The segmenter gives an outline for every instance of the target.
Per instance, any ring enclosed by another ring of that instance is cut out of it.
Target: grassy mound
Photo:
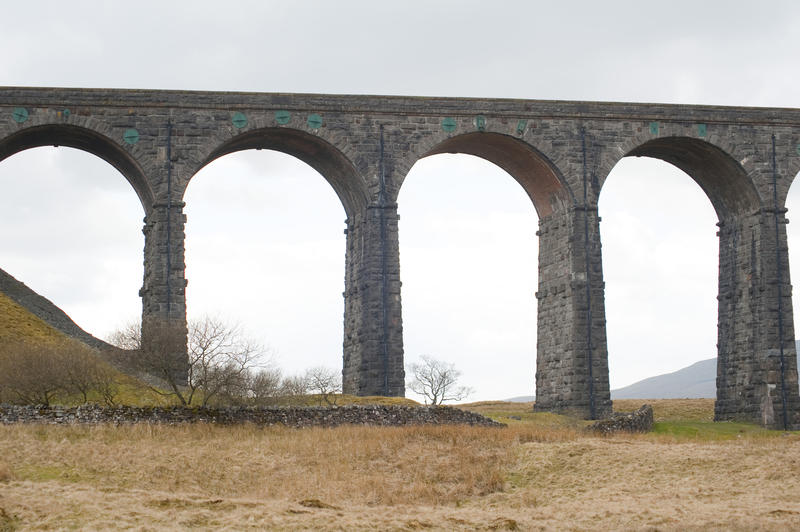
[[[0,342],[15,342],[24,341],[38,343],[51,344],[62,341],[66,338],[64,334],[52,327],[4,294],[0,291]]]

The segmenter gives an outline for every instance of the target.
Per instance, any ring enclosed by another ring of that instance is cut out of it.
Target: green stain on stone
[[[125,131],[123,135],[123,139],[127,144],[132,145],[136,144],[139,140],[139,133],[135,128],[130,128]]]
[[[248,122],[247,117],[241,112],[235,112],[232,116],[232,122],[235,127],[240,129],[246,126]]]
[[[308,126],[313,129],[318,129],[322,126],[323,122],[322,117],[318,114],[314,113],[309,116],[307,122]]]
[[[291,116],[290,112],[285,110],[279,110],[275,112],[275,119],[278,124],[283,125],[287,124],[290,120]]]
[[[521,119],[517,122],[516,130],[516,134],[519,135],[523,135],[527,127],[527,120]]]
[[[474,123],[476,127],[479,131],[485,131],[486,129],[486,125],[487,121],[485,116],[481,115],[479,115],[474,118]]]
[[[442,119],[441,126],[443,131],[450,133],[456,130],[457,125],[456,120],[450,117]]]
[[[699,124],[697,125],[698,135],[701,137],[706,137],[707,132],[707,128],[706,124]]]
[[[28,118],[29,114],[27,109],[22,107],[18,107],[13,109],[12,114],[13,119],[18,123],[24,123]]]
[[[654,135],[658,135],[659,133],[659,123],[657,122],[651,122],[649,126],[650,132],[650,133]]]

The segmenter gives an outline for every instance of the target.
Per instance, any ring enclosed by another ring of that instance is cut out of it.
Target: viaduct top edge
[[[778,107],[731,106],[696,104],[617,102],[466,97],[293,93],[145,89],[0,86],[0,105],[38,106],[57,105],[182,109],[219,109],[236,110],[281,109],[381,114],[462,116],[478,113],[494,116],[511,116],[583,119],[651,119],[787,125],[800,125],[800,108]]]

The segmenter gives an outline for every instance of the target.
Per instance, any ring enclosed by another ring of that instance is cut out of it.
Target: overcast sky
[[[799,107],[800,4],[793,2],[580,2],[486,1],[190,2],[44,2],[31,0],[3,6],[4,28],[0,35],[0,85],[425,95]],[[533,394],[536,335],[536,213],[519,184],[493,164],[467,155],[438,155],[420,161],[411,170],[399,198],[406,362],[427,354],[457,364],[477,400]],[[274,353],[274,360],[290,374],[314,365],[341,366],[344,257],[344,210],[327,182],[302,162],[277,152],[234,153],[209,164],[187,188],[187,269],[189,316],[216,315],[240,324]],[[716,355],[717,220],[711,204],[691,178],[666,163],[644,158],[623,160],[611,173],[600,197],[611,383],[615,388]],[[134,192],[119,173],[101,159],[75,150],[47,147],[20,153],[0,162],[0,266],[59,305],[83,328],[101,337],[141,314],[143,211]],[[789,224],[792,265],[800,264],[800,228]],[[788,218],[800,207],[800,190],[791,188]]]

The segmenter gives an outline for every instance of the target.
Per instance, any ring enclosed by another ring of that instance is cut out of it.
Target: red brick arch
[[[462,153],[476,156],[492,162],[510,174],[523,188],[530,198],[540,218],[571,205],[573,198],[572,193],[558,169],[549,158],[529,143],[509,135],[491,132],[470,132],[423,144],[417,159],[412,162],[428,156],[444,153]]]

